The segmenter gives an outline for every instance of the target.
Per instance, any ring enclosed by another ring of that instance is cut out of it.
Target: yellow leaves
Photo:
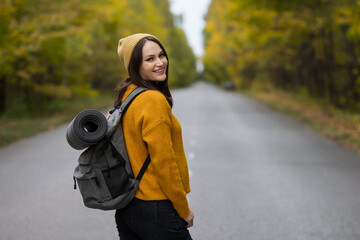
[[[182,30],[175,28],[169,6],[168,0],[64,0],[57,1],[48,0],[0,0],[0,78],[5,78],[9,88],[17,88],[18,92],[10,91],[5,98],[15,97],[21,100],[24,105],[35,105],[42,101],[57,98],[69,98],[73,96],[87,96],[96,97],[99,93],[93,87],[101,88],[105,90],[113,90],[120,81],[128,76],[122,67],[116,53],[117,43],[120,38],[138,32],[148,32],[157,36],[165,46],[167,51],[171,54],[170,62],[175,64],[174,70],[171,70],[171,83],[189,83],[195,80],[196,72],[195,64],[196,60]]]
[[[35,84],[34,87],[34,89],[36,93],[46,97],[56,98],[60,98],[67,99],[72,97],[72,92],[70,88],[66,86],[60,86],[52,84],[42,84],[44,85]]]
[[[216,82],[220,75],[231,78],[239,86],[257,86],[260,78],[288,89],[303,88],[312,94],[341,107],[350,106],[354,109],[360,109],[360,92],[359,88],[360,70],[359,65],[360,59],[360,0],[332,1],[328,0],[316,1],[307,0],[301,1],[290,1],[234,0],[213,0],[207,15],[205,28],[206,44],[204,59],[205,69],[205,75],[212,81]]]
[[[20,46],[19,48],[15,49],[13,53],[14,53],[14,55],[20,58],[25,58],[27,56],[28,52],[26,46]]]
[[[344,6],[346,7],[340,7],[336,9],[335,14],[335,18],[337,23],[341,25],[342,24],[349,24],[351,21],[352,9],[348,7]]]
[[[1,42],[4,38],[4,36],[3,35],[7,33],[9,30],[9,26],[12,19],[11,18],[12,15],[15,9],[13,7],[10,0],[3,0],[1,1],[0,2],[0,44],[1,46]]]
[[[17,74],[16,74],[18,78],[22,79],[21,84],[23,86],[27,86],[31,85],[31,76],[28,72],[23,70],[21,70],[17,71]]]
[[[90,86],[86,86],[87,85],[83,86],[72,86],[71,89],[74,94],[80,96],[87,96],[94,97],[94,98],[99,96],[99,92],[96,90],[90,88]]]

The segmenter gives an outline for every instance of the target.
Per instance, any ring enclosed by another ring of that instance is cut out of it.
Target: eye
[[[148,62],[149,62],[153,60],[153,58],[151,57],[144,60]]]
[[[159,58],[161,58],[166,57],[164,53],[161,53],[159,56]]]

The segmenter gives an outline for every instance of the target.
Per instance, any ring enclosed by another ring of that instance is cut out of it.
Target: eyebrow
[[[157,55],[155,54],[151,54],[144,56],[144,58],[153,57]],[[158,54],[161,55],[159,54],[164,54],[164,51],[162,51]]]

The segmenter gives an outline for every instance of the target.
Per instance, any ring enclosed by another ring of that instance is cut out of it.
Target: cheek
[[[142,64],[139,70],[139,73],[141,77],[147,76],[146,75],[149,70],[149,68],[146,64]]]
[[[139,70],[139,73],[142,78],[144,74],[144,70],[142,66],[141,66]]]

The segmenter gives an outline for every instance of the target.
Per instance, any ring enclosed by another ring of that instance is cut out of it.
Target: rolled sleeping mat
[[[79,150],[86,148],[96,143],[104,137],[107,131],[107,121],[104,115],[100,112],[96,110],[88,109],[90,110],[85,110],[79,113],[72,121],[67,128],[66,137],[67,141],[72,148]]]

